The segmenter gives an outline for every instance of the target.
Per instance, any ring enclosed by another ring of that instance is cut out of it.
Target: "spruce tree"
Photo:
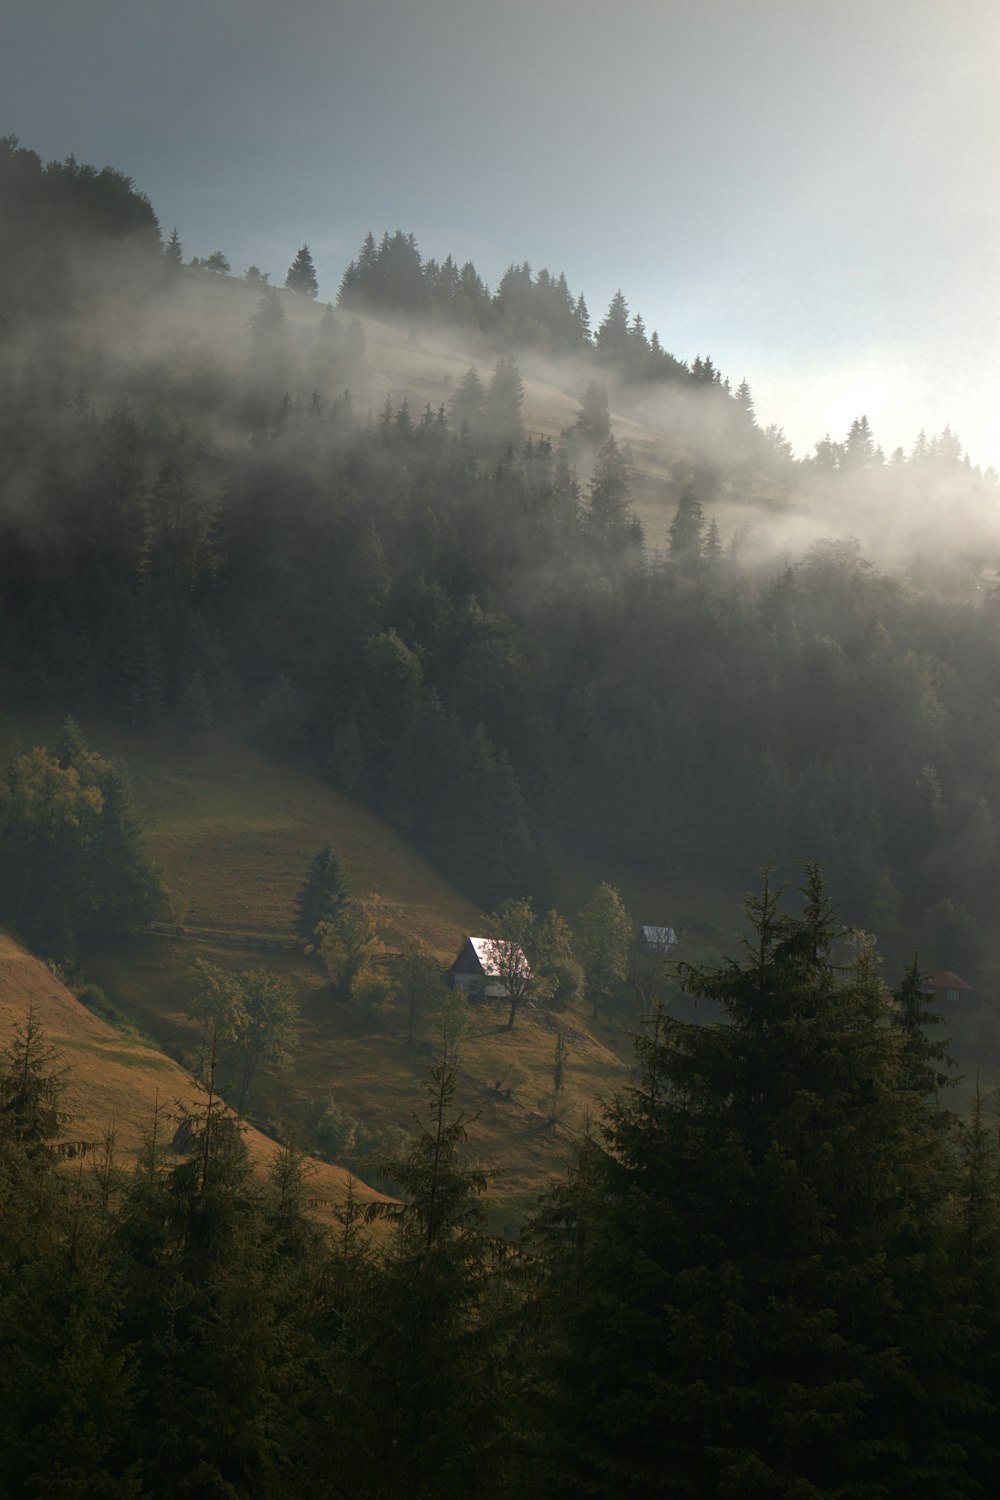
[[[538,1227],[547,1250],[554,1331],[546,1387],[554,1494],[614,1497],[737,1495],[806,1500],[975,1494],[972,1426],[983,1396],[963,1370],[975,1340],[968,1306],[950,1268],[950,1164],[943,1131],[927,1127],[928,1103],[920,1089],[903,1087],[905,1039],[867,946],[843,967],[834,954],[842,933],[817,873],[809,870],[801,916],[783,915],[769,886],[748,904],[753,926],[743,958],[710,970],[680,965],[685,990],[722,1011],[719,1023],[685,1024],[659,1011],[637,1045],[640,1080],[615,1100],[597,1134],[582,1145],[575,1177],[550,1200]]]
[[[596,347],[602,356],[619,359],[625,355],[629,344],[629,327],[627,302],[622,292],[618,290],[612,300],[604,319],[598,328],[595,338]]]
[[[345,908],[350,898],[350,891],[343,865],[331,842],[327,840],[311,862],[306,877],[296,898],[295,909],[296,930],[302,942],[315,943],[317,929],[322,922],[335,922]]]
[[[314,265],[308,245],[303,245],[296,255],[285,278],[285,288],[311,299],[315,299],[318,294],[318,281]]]
[[[696,571],[702,560],[705,523],[702,506],[692,484],[688,484],[681,494],[675,514],[670,526],[668,551],[670,558],[682,572],[689,573]]]
[[[450,404],[451,420],[459,431],[467,423],[469,436],[475,436],[480,425],[486,400],[486,393],[475,366],[470,366],[452,397]]]
[[[211,1063],[203,1103],[187,1118],[190,1148],[176,1165],[165,1164],[159,1142],[163,1121],[156,1119],[119,1219],[117,1254],[122,1263],[126,1301],[123,1340],[136,1351],[134,1446],[146,1493],[192,1497],[279,1494],[274,1471],[282,1445],[283,1398],[290,1384],[287,1308],[278,1301],[275,1275],[283,1270],[281,1244],[270,1237],[264,1207],[238,1126],[218,1096]]]
[[[523,433],[521,410],[523,398],[523,384],[518,367],[511,356],[503,356],[497,362],[486,396],[483,414],[484,429],[490,438],[506,443],[520,441]]]
[[[596,380],[591,380],[579,398],[580,410],[572,427],[569,431],[574,435],[584,439],[596,445],[606,443],[611,436],[611,431],[607,387]]]
[[[618,551],[628,546],[633,536],[628,469],[613,436],[609,435],[598,453],[591,485],[586,519],[589,531],[594,541],[602,551]]]
[[[163,253],[165,263],[170,271],[179,270],[183,263],[183,255],[181,242],[175,225],[169,239],[164,246]]]
[[[31,1011],[0,1056],[0,1478],[2,1496],[43,1495],[62,1500],[84,1495],[119,1500],[140,1495],[138,1477],[130,1465],[125,1437],[130,1416],[132,1354],[119,1338],[120,1300],[114,1257],[96,1203],[79,1171],[57,1165],[81,1144],[66,1142],[72,1123],[62,1108],[66,1069]]]
[[[406,1155],[387,1168],[404,1201],[373,1204],[369,1215],[391,1222],[395,1232],[384,1259],[374,1270],[348,1391],[352,1442],[341,1452],[343,1493],[377,1500],[463,1500],[511,1495],[503,1473],[510,1468],[516,1440],[510,1400],[521,1374],[515,1291],[518,1263],[487,1234],[484,1198],[489,1176],[461,1160],[470,1118],[457,1108],[458,1071],[448,1047],[424,1086],[428,1108]]]

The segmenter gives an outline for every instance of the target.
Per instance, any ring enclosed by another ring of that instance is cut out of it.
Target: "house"
[[[928,976],[920,987],[923,993],[936,995],[942,1002],[953,1006],[958,1004],[961,993],[971,992],[972,987],[952,971],[938,971]]]
[[[500,976],[501,960],[504,969],[530,979],[530,968],[522,949],[513,945],[509,959],[500,952],[505,945],[503,940],[470,936],[466,940],[450,971],[452,987],[462,989],[471,999],[509,999],[509,988]]]
[[[639,947],[642,952],[654,954],[660,957],[668,957],[677,945],[677,938],[675,930],[668,926],[662,926],[642,925],[639,931]]]

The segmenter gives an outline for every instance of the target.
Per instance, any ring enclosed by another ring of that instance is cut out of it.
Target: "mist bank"
[[[559,849],[585,848],[662,873],[743,882],[763,859],[823,859],[852,916],[884,934],[918,932],[936,963],[985,975],[993,961],[989,935],[1000,864],[996,614],[993,482],[942,437],[886,463],[864,421],[798,464],[778,432],[758,429],[748,386],[728,389],[709,361],[653,384],[593,352],[510,347],[415,316],[389,321],[136,247],[128,276],[105,275],[98,245],[88,243],[71,304],[44,316],[21,302],[0,355],[0,619],[8,645],[0,685],[8,695],[198,738],[222,719],[276,754],[307,754],[343,790],[383,812],[484,906],[524,892],[545,901]]]
[[[414,414],[443,407],[456,425],[462,418],[461,382],[474,370],[485,392],[499,360],[513,361],[522,384],[521,425],[526,436],[560,445],[586,485],[602,442],[613,434],[629,473],[633,502],[652,550],[664,549],[678,501],[688,487],[718,524],[723,538],[765,566],[795,557],[820,537],[855,538],[878,567],[974,598],[990,582],[997,559],[997,475],[978,472],[949,428],[885,458],[862,413],[842,436],[819,436],[812,453],[797,462],[781,426],[759,426],[748,380],[732,381],[706,355],[689,363],[671,354],[619,290],[594,328],[584,294],[571,292],[564,275],[512,263],[492,292],[472,264],[422,257],[415,238],[402,232],[367,238],[341,278],[337,311],[315,307],[316,277],[305,245],[285,278],[296,291],[273,290],[255,265],[235,277],[222,250],[185,264],[179,232],[164,236],[147,197],[124,174],[67,161],[46,164],[8,135],[0,144],[0,358],[13,385],[46,381],[104,414],[124,400],[151,411],[167,391],[194,439],[203,432],[235,449],[247,442],[274,404],[330,400],[348,390],[358,414],[406,402]],[[0,504],[27,520],[35,481],[23,472],[7,473]]]
[[[350,393],[355,412],[365,415],[405,401],[416,418],[427,408],[449,411],[470,368],[487,390],[500,358],[514,361],[523,383],[522,423],[525,435],[563,445],[585,484],[606,431],[614,436],[630,473],[631,491],[651,549],[663,549],[680,494],[690,484],[729,544],[733,538],[763,566],[792,559],[821,537],[858,538],[864,554],[883,569],[972,598],[988,584],[998,559],[998,487],[994,472],[979,473],[950,431],[930,440],[918,434],[910,453],[885,458],[862,417],[841,440],[820,439],[812,458],[796,461],[780,429],[757,427],[749,385],[742,381],[735,396],[715,374],[702,382],[685,378],[649,388],[589,351],[559,357],[515,344],[499,355],[494,340],[413,315],[398,319],[321,308],[306,298],[199,267],[173,269],[118,249],[110,281],[98,250],[87,248],[70,261],[73,292],[69,307],[21,319],[0,350],[9,381],[30,387],[48,371],[74,400],[82,395],[100,413],[127,399],[137,412],[154,409],[166,389],[182,410],[189,430],[237,448],[286,396],[291,406]],[[594,386],[606,396],[607,426],[587,424],[584,397]],[[25,509],[23,475],[13,486],[8,472],[3,504]],[[244,394],[241,405],[230,398],[234,381]]]

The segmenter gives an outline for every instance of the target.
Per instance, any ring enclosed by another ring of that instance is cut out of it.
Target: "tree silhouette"
[[[285,288],[312,299],[318,296],[318,281],[313,261],[308,246],[304,244],[295,257],[285,279]]]

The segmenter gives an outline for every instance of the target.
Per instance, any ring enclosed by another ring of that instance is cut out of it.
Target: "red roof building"
[[[971,992],[972,987],[953,971],[937,971],[926,978],[921,988],[922,992],[937,995],[947,1004],[956,1005],[959,1001],[961,992]]]

